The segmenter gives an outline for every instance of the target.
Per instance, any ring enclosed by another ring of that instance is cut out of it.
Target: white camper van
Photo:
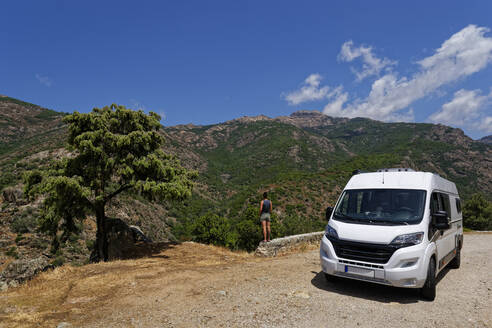
[[[455,268],[460,267],[460,253],[463,243],[463,234],[461,204],[455,184],[435,174],[426,172],[416,172],[410,169],[382,169],[372,173],[357,173],[350,179],[333,209],[328,207],[326,215],[329,220],[320,247],[321,268],[329,280],[336,276],[401,287],[420,288],[423,298],[433,301],[436,291],[436,275],[448,264]]]

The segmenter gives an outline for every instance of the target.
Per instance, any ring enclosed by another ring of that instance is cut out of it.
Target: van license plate
[[[374,278],[374,270],[366,269],[364,268],[354,267],[346,265],[345,268],[345,272],[348,273],[362,276],[367,277]]]

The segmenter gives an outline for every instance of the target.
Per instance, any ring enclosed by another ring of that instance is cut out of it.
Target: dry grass
[[[102,307],[121,297],[131,294],[131,287],[138,281],[149,279],[160,279],[168,272],[227,264],[241,263],[247,261],[261,261],[250,254],[243,252],[232,252],[224,248],[188,242],[179,245],[166,243],[154,244],[150,247],[141,246],[139,250],[132,255],[133,257],[146,256],[145,258],[133,259],[87,265],[82,267],[63,266],[41,274],[34,279],[19,287],[0,294],[0,327],[52,327],[63,321],[79,322],[82,313],[95,313],[98,307]]]

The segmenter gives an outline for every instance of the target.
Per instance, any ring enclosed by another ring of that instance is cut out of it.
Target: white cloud
[[[477,129],[486,133],[487,134],[492,134],[492,116],[487,116],[485,117],[475,125]]]
[[[283,95],[290,105],[296,105],[304,102],[316,100],[320,100],[324,98],[328,95],[330,89],[331,88],[327,86],[320,88],[320,84],[322,77],[318,74],[310,74],[305,80],[302,85],[300,89]]]
[[[483,35],[490,30],[486,28],[469,25],[444,42],[440,48],[436,50],[434,54],[418,62],[420,67],[419,71],[409,78],[405,77],[399,78],[396,73],[390,72],[373,82],[369,95],[364,100],[356,99],[346,106],[335,111],[334,112],[330,104],[326,105],[324,112],[329,115],[350,117],[363,116],[386,121],[394,120],[395,114],[402,115],[395,112],[403,110],[416,101],[430,94],[440,87],[463,78],[484,68],[492,61],[492,38]],[[335,101],[339,101],[338,97]]]
[[[357,71],[356,69],[352,68],[353,73],[355,74],[358,81],[361,81],[367,77],[374,76],[378,76],[382,70],[386,68],[389,69],[391,66],[396,65],[396,62],[385,58],[381,59],[377,57],[373,54],[372,47],[361,46],[359,47],[354,47],[353,41],[351,40],[346,42],[342,45],[341,50],[338,57],[340,61],[351,62],[359,57],[363,60],[362,71]]]
[[[485,117],[484,109],[489,105],[492,99],[492,91],[487,95],[482,95],[481,90],[466,90],[462,89],[455,92],[453,99],[449,102],[443,105],[440,111],[433,113],[429,118],[430,122],[438,123],[465,128],[477,129],[488,133],[492,133],[492,117]]]
[[[373,82],[368,96],[364,98],[351,98],[348,92],[338,92],[330,94],[326,91],[326,96],[331,100],[324,108],[323,112],[327,115],[349,117],[365,117],[385,121],[413,121],[413,110],[408,109],[412,103],[429,95],[438,93],[440,87],[460,80],[483,69],[492,62],[492,38],[484,35],[490,30],[488,28],[469,25],[446,40],[432,55],[417,62],[418,66],[417,72],[410,76],[400,76],[390,69],[392,64],[384,64],[385,59],[379,61],[372,53],[372,47],[354,47],[351,41],[345,42],[339,55],[340,60],[349,62],[361,57],[366,66],[359,74],[358,78],[378,74],[386,67],[385,73]],[[310,100],[309,97],[298,97],[296,102],[286,99],[292,104],[296,104]],[[315,90],[330,90],[328,86],[321,86],[319,80]],[[302,89],[291,94],[301,94]]]
[[[36,79],[43,85],[50,88],[53,83],[52,79],[47,76],[43,76],[39,74],[35,74]]]

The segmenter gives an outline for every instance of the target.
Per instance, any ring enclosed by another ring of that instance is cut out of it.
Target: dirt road
[[[42,275],[25,286],[0,294],[0,327],[25,326],[41,326],[54,327],[60,325],[78,327],[301,327],[492,327],[492,234],[466,234],[461,269],[447,270],[439,276],[436,301],[432,302],[423,301],[416,290],[394,288],[355,281],[343,280],[333,283],[326,282],[320,270],[318,250],[314,249],[273,259],[258,259],[246,254],[237,254],[213,247],[190,243],[165,247],[145,259],[93,265],[76,268],[62,268]]]

